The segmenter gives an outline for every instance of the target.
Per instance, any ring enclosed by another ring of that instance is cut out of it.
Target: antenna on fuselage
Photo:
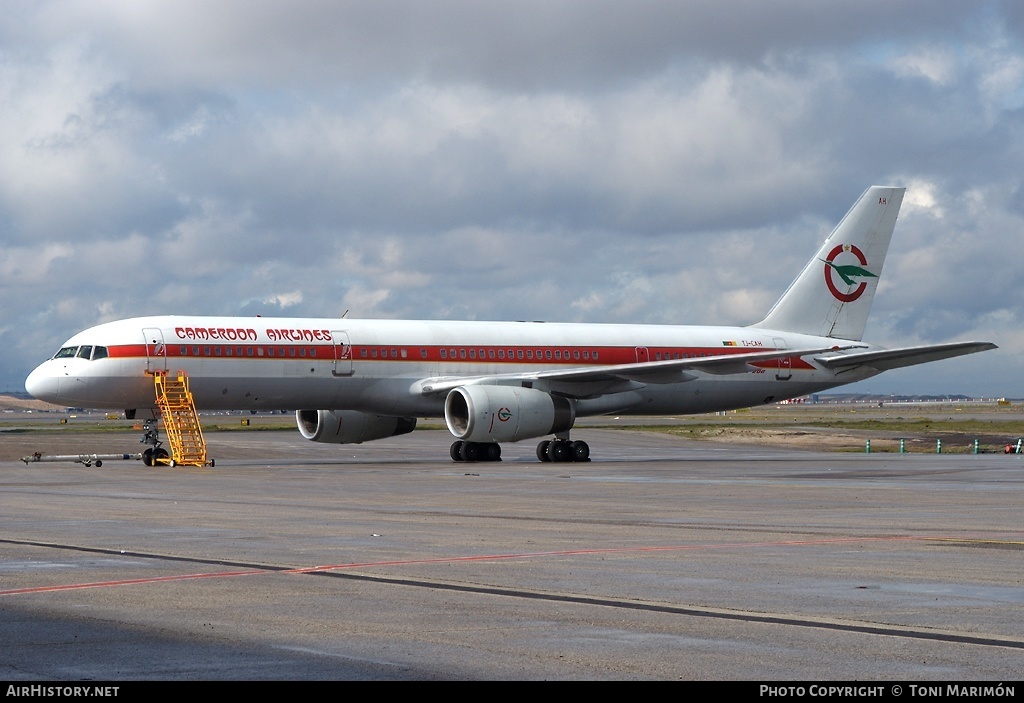
[[[341,319],[344,319],[347,315],[349,311],[349,309],[346,309],[343,314],[342,313]]]

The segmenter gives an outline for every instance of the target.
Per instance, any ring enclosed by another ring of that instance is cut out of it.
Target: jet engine
[[[512,386],[468,385],[456,388],[449,392],[445,404],[445,419],[449,430],[458,439],[473,442],[493,442],[516,441],[569,430],[575,422],[575,408],[569,399],[534,389]]]
[[[414,431],[416,424],[415,418],[376,415],[352,410],[298,410],[296,414],[296,423],[303,438],[316,442],[345,444],[350,443],[360,443],[404,434]]]

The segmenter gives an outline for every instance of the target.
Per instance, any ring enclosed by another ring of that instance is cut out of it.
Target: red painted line
[[[32,593],[40,593],[130,585],[145,584],[172,581],[255,575],[269,573],[266,571],[240,571],[236,572],[225,572],[198,574],[188,574],[184,575],[110,581],[35,587],[0,591],[0,596],[14,595]]]
[[[220,572],[84,583],[34,587],[0,591],[0,596],[56,592],[60,591],[148,584],[175,581],[260,575],[279,573],[292,574],[304,574],[347,569],[424,564],[511,560],[613,553],[645,553],[679,551],[700,551],[707,550],[797,546],[817,546],[871,542],[960,541],[969,538],[940,536],[889,536],[885,537],[855,537],[815,540],[792,540],[768,542],[628,547],[500,554],[422,559],[395,560],[315,566],[285,570],[255,570]]]

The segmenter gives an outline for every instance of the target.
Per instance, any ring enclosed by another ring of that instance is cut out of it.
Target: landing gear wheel
[[[458,462],[464,461],[462,454],[462,448],[465,442],[458,440],[451,444],[450,449],[450,456],[453,461]]]
[[[536,454],[539,461],[544,462],[550,462],[551,460],[548,451],[551,441],[549,440],[544,440],[537,444]]]
[[[169,454],[166,449],[159,447],[153,450],[153,465],[157,465],[168,458]],[[174,466],[173,462],[171,465]]]
[[[585,441],[573,441],[570,446],[572,454],[572,461],[579,462],[589,462],[590,451],[589,446]]]
[[[560,440],[553,440],[548,447],[548,455],[551,461],[556,462],[565,462],[571,460],[572,454],[568,442]]]
[[[479,460],[480,456],[480,447],[479,443],[467,441],[463,443],[461,450],[462,461],[475,462]]]
[[[142,454],[142,460],[145,466],[149,467],[154,466],[154,449],[150,448],[145,450]]]
[[[484,460],[492,462],[501,461],[501,448],[499,444],[495,443],[490,443],[485,445],[483,455]]]

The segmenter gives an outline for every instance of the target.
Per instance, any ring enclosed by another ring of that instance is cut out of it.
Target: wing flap
[[[864,365],[883,371],[915,365],[989,350],[998,348],[994,343],[971,341],[934,345],[930,345],[825,356],[815,356],[814,360],[829,369],[840,369]]]

